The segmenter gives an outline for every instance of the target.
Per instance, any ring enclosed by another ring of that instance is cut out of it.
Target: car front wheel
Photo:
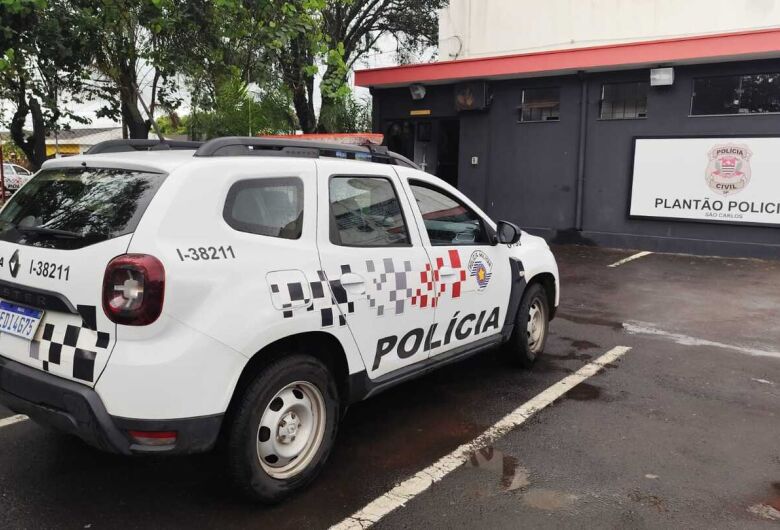
[[[538,355],[543,352],[549,332],[549,304],[545,290],[540,284],[533,284],[526,289],[519,307],[512,336],[505,348],[508,358],[514,363],[524,368],[531,368],[535,362]]]
[[[338,394],[335,382],[327,367],[315,358],[303,355],[292,355],[275,362],[263,370],[247,388],[229,429],[228,442],[228,457],[231,476],[241,491],[252,499],[267,503],[276,503],[309,484],[320,472],[332,447],[337,431],[339,408]]]

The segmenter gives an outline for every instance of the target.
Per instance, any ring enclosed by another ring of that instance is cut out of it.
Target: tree
[[[204,121],[197,118],[200,112],[222,114],[226,111],[219,99],[225,100],[225,87],[235,88],[242,81],[245,89],[249,83],[259,85],[264,99],[264,115],[269,114],[272,103],[285,105],[271,128],[286,128],[291,101],[297,110],[300,100],[297,89],[285,94],[289,84],[280,85],[276,58],[300,43],[307,45],[311,36],[319,30],[318,15],[326,0],[253,0],[249,1],[223,0],[210,8],[213,14],[199,20],[207,22],[202,25],[192,24],[196,34],[185,41],[188,48],[178,55],[187,55],[190,67],[187,75],[193,102],[193,119],[197,131]],[[299,118],[306,115],[301,108]]]
[[[344,115],[345,106],[349,104],[350,92],[347,82],[347,77],[357,61],[376,49],[377,43],[383,36],[392,35],[397,43],[397,53],[402,60],[407,59],[415,52],[433,45],[437,41],[438,23],[436,10],[445,6],[448,0],[326,0],[316,18],[319,23],[318,31],[309,32],[302,39],[292,40],[277,57],[278,67],[293,97],[295,109],[304,132],[332,132],[343,128],[338,118]],[[322,101],[319,120],[314,119],[313,90],[318,61],[324,63],[325,69],[320,86]]]
[[[97,2],[90,0],[71,0],[70,5],[87,25],[92,40],[90,54],[94,75],[92,82],[93,94],[109,103],[98,111],[98,117],[108,117],[121,120],[130,138],[147,138],[151,123],[139,98],[142,90],[148,87],[151,94],[148,103],[150,114],[154,115],[155,107],[159,104],[173,109],[179,103],[175,95],[175,77],[178,72],[177,61],[171,52],[174,42],[182,36],[180,28],[189,13],[187,2],[172,0],[104,0]]]
[[[88,44],[84,37],[82,21],[69,7],[68,3],[62,0],[0,0],[0,99],[11,101],[13,108],[9,125],[11,137],[28,159],[33,169],[38,169],[46,158],[45,138],[47,131],[56,127],[61,117],[68,117],[75,120],[81,119],[67,110],[65,99],[77,99],[83,89],[84,73],[87,67]],[[32,123],[32,134],[27,134],[24,127],[29,117]]]

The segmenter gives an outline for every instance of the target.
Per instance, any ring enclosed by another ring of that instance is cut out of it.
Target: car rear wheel
[[[523,296],[516,318],[513,334],[505,348],[506,355],[512,362],[524,368],[531,368],[539,355],[543,352],[549,332],[549,304],[545,290],[540,284],[533,284],[527,288]]]
[[[247,388],[229,429],[227,452],[232,479],[243,493],[252,499],[267,503],[276,503],[309,484],[320,472],[331,450],[337,431],[339,408],[338,392],[332,376],[325,365],[313,357],[301,355],[292,355],[275,362],[263,370]]]

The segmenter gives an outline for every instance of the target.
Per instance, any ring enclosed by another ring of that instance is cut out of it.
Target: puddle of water
[[[572,346],[579,350],[592,349],[599,348],[599,345],[589,341],[585,340],[572,340]]]
[[[622,331],[624,323],[611,320],[605,318],[580,316],[558,311],[558,316],[564,319],[577,324],[590,324],[600,326],[609,327],[615,330]]]
[[[570,374],[574,373],[574,369],[566,368],[557,365],[552,361],[558,358],[548,355],[544,355],[538,359],[533,368],[534,372],[543,373],[563,373]]]
[[[542,510],[559,510],[569,508],[575,503],[578,498],[576,495],[571,494],[554,490],[544,489],[531,489],[523,495],[522,500],[524,504],[530,507]]]
[[[776,510],[780,511],[780,482],[775,482],[771,484],[771,488],[773,491],[773,496],[768,500],[766,504]]]
[[[574,387],[565,394],[564,398],[580,401],[588,401],[600,398],[602,394],[602,389],[599,387],[589,383],[583,382]]]
[[[474,452],[469,459],[471,467],[478,468],[490,471],[500,476],[499,483],[502,491],[514,491],[530,485],[528,470],[518,464],[517,460],[513,457],[491,447],[487,447]]]
[[[594,356],[586,353],[576,353],[578,352],[573,350],[563,356],[550,356],[556,360],[568,360],[587,361],[591,360]]]

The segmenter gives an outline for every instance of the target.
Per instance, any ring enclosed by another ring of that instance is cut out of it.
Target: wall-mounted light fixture
[[[426,92],[426,87],[420,84],[412,84],[409,88],[411,96],[414,101],[419,101],[424,99],[426,95],[427,91]]]
[[[650,70],[650,82],[651,86],[669,86],[673,85],[674,81],[674,68],[670,67],[663,68],[656,68]]]

